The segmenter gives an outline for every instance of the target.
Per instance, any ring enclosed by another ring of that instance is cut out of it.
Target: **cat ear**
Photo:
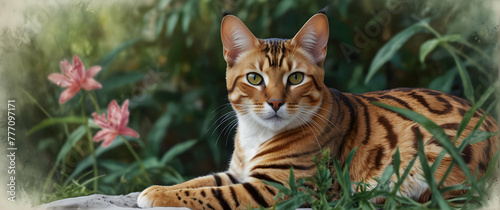
[[[244,24],[243,22],[236,17],[232,15],[226,15],[223,19],[221,25],[221,37],[223,45],[224,57],[229,66],[232,66],[238,57],[244,52],[248,50],[258,46],[258,40],[250,31]]]
[[[321,66],[324,59],[326,55],[327,43],[329,35],[329,28],[327,16],[321,13],[318,13],[309,19],[300,30],[293,38],[291,43],[297,45],[308,53],[312,58],[315,63]]]

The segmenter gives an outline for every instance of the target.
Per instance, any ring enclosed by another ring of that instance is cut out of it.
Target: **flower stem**
[[[86,129],[88,139],[92,157],[93,157],[94,163],[93,162],[94,174],[94,193],[97,192],[98,188],[98,181],[97,176],[98,178],[97,159],[94,150],[94,145],[92,139],[92,135],[88,126],[88,122],[87,117],[85,113],[85,106],[83,92],[81,95],[82,113],[83,118],[84,116],[84,125]]]
[[[34,97],[25,90],[22,88],[19,89],[33,102],[37,105],[40,109],[48,118],[52,118],[52,117],[39,103]]]
[[[36,104],[39,109],[49,118],[52,118],[48,111],[46,111],[38,101],[36,98],[35,98],[23,88],[22,87],[18,87],[32,102]],[[52,168],[49,173],[49,174],[45,180],[43,187],[42,192],[45,192],[48,187],[56,170],[59,165],[59,162],[56,162],[56,163]],[[66,123],[63,123],[64,131],[67,137],[69,137],[70,136],[68,127]],[[62,169],[64,170],[64,166]]]
[[[122,136],[120,134],[120,136],[122,140],[130,151],[135,158],[139,164],[141,168],[142,169],[148,183],[150,184],[152,183],[148,173],[147,172],[141,161],[141,160],[137,154],[133,149],[129,142]]]
[[[49,173],[49,174],[45,180],[42,190],[42,193],[45,193],[50,184],[55,171],[57,169],[58,165],[59,162],[56,162],[56,163],[52,168]]]
[[[97,101],[93,95],[88,91],[86,91],[88,96],[91,100],[95,108],[98,115],[100,115],[100,109],[98,105]]]

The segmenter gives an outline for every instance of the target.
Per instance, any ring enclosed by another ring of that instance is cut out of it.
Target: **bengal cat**
[[[224,58],[227,63],[226,80],[229,100],[237,114],[238,124],[234,150],[228,171],[198,178],[173,186],[152,186],[144,190],[138,198],[138,205],[142,207],[165,206],[198,209],[241,209],[271,206],[278,190],[265,184],[261,180],[283,183],[288,180],[290,166],[294,168],[296,178],[310,177],[316,172],[312,157],[320,152],[320,148],[330,148],[333,157],[343,163],[352,148],[359,146],[350,166],[351,181],[362,181],[375,185],[374,177],[379,177],[390,163],[398,145],[401,156],[401,173],[416,155],[419,131],[425,146],[426,156],[431,164],[443,148],[423,127],[401,115],[369,103],[377,101],[394,106],[416,111],[440,125],[452,139],[464,114],[472,106],[468,101],[448,94],[428,89],[415,89],[405,88],[359,94],[343,93],[325,86],[323,64],[326,55],[329,27],[326,15],[319,13],[309,19],[297,34],[291,39],[257,39],[237,17],[230,15],[224,17],[221,24],[221,34]],[[487,140],[466,147],[461,155],[473,173],[478,167],[480,175],[484,174],[489,160],[497,149],[497,135]],[[430,191],[424,179],[421,164],[417,161],[401,188],[401,195],[423,202],[430,198]],[[449,186],[461,183],[467,178],[457,165],[443,185]],[[435,173],[438,182],[451,162],[451,157],[446,155]],[[469,134],[484,112],[479,109],[457,143]],[[479,129],[492,132],[497,130],[496,122],[489,115]],[[460,192],[454,192],[443,196],[450,197]]]

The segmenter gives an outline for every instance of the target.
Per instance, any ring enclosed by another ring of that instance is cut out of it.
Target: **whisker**
[[[219,122],[218,126],[214,129],[211,135],[213,135],[217,129],[230,119],[233,117],[237,117],[236,116],[235,112],[229,112],[220,117],[222,118],[223,116],[223,119],[219,121]],[[215,123],[214,124],[215,126]]]
[[[317,117],[329,126],[330,129],[336,128],[337,130],[338,128],[335,124],[325,117],[321,115],[310,110],[304,110],[298,109],[299,113],[308,114],[313,115],[311,116],[315,116]],[[332,124],[333,126],[333,127],[331,126]]]
[[[219,121],[222,119],[220,118],[225,118],[225,116],[229,114],[234,112],[235,111],[231,110],[229,111],[218,118],[215,121],[205,132],[206,135],[210,129]],[[231,104],[229,103],[227,104],[220,105],[219,107],[218,107],[213,111],[210,113],[214,113],[215,111],[216,110],[222,107],[222,106],[226,106],[225,107],[223,108],[221,109],[210,118],[209,121],[212,121],[217,115],[218,114],[224,110],[224,108]]]
[[[233,120],[229,123],[229,124],[225,126],[221,132],[219,134],[217,139],[215,143],[217,145],[218,142],[221,136],[224,132],[230,125],[236,121],[236,123],[238,119],[237,118]],[[227,147],[227,143],[226,141],[226,145]]]
[[[301,118],[305,115],[303,115],[299,113],[298,118],[299,119],[303,122],[304,122],[307,127],[314,129],[314,130],[311,130],[311,131],[313,134],[316,140],[316,141],[321,148],[321,144],[320,144],[316,134],[314,131],[315,130],[318,132],[318,136],[320,133],[317,127],[309,122],[308,122]]]

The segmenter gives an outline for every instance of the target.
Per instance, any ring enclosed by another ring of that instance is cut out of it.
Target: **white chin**
[[[289,120],[285,119],[286,118],[272,117],[274,118],[262,119],[257,120],[265,127],[271,130],[276,131],[282,130],[287,127],[290,123]]]

